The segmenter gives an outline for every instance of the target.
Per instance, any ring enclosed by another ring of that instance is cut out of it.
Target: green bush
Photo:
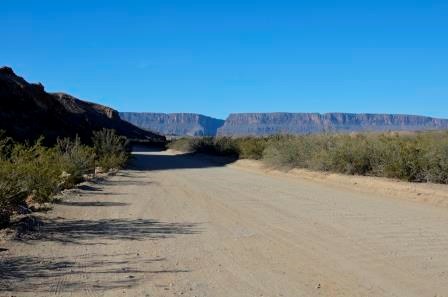
[[[430,132],[404,133],[364,133],[342,134],[323,134],[296,136],[280,135],[256,138],[255,137],[235,138],[220,137],[216,138],[185,138],[173,141],[169,146],[181,151],[208,153],[218,155],[234,155],[240,158],[261,159],[270,166],[278,168],[304,168],[349,174],[378,176],[402,179],[408,181],[421,182],[448,183],[448,132]]]
[[[128,160],[130,155],[127,149],[127,141],[125,137],[116,134],[115,130],[104,129],[102,130],[93,132],[92,142],[93,146],[96,156],[96,164],[100,167],[107,171],[108,170],[114,168],[120,168],[124,167]]]
[[[286,136],[275,138],[270,139],[269,143],[266,147],[263,153],[263,159],[266,163],[272,167],[283,168],[303,167],[304,160],[306,160],[305,151],[299,138],[297,138]]]
[[[227,156],[239,156],[240,154],[239,146],[237,144],[232,138],[226,137],[219,137],[214,139],[213,138],[212,145],[206,149],[209,149],[204,151],[206,153],[211,152],[218,155]]]
[[[14,143],[12,139],[12,138],[6,136],[6,135],[5,131],[1,130],[0,131],[0,160],[4,160],[9,159],[13,148]]]
[[[65,181],[65,186],[69,187],[82,181],[85,174],[88,174],[94,172],[95,164],[95,153],[93,148],[81,144],[79,136],[74,139],[66,138],[57,140],[56,149],[59,158],[59,162],[62,172],[66,172],[68,174]]]
[[[329,151],[335,144],[328,145],[333,141],[332,138],[316,135],[311,136],[278,136],[270,138],[263,153],[263,161],[273,167],[288,168],[292,168],[296,167],[301,168],[309,168],[323,170],[327,170],[329,164],[328,155]]]
[[[51,201],[52,197],[59,189],[61,181],[61,173],[62,173],[59,161],[59,157],[55,149],[47,148],[42,145],[42,138],[33,145],[19,144],[15,145],[11,155],[11,162],[15,167],[19,178],[24,190],[28,195],[32,195],[34,201],[42,203]]]
[[[348,174],[357,174],[364,175],[372,171],[371,159],[372,155],[372,149],[370,141],[363,135],[350,136],[348,135],[342,135],[335,139],[333,147],[328,148],[327,161],[328,161],[327,166],[330,170],[341,173]]]
[[[201,153],[217,155],[226,156],[239,156],[239,150],[238,146],[235,141],[228,137],[219,137],[215,138],[211,137],[190,137],[188,138],[183,138],[171,141],[168,145],[169,148],[180,151],[184,152],[195,153]]]
[[[424,161],[423,162],[425,165],[423,169],[423,174],[424,180],[435,183],[443,183],[448,184],[448,140],[439,142],[431,144],[431,149],[424,150],[423,157]]]
[[[17,205],[23,204],[27,194],[24,185],[19,175],[16,167],[11,162],[0,160],[0,228],[5,227],[9,223],[9,219],[12,212]]]
[[[264,150],[266,149],[268,142],[268,138],[261,137],[261,138],[252,137],[243,138],[237,139],[235,141],[238,148],[240,158],[245,159],[253,159],[257,160],[262,159]]]
[[[83,180],[85,174],[94,172],[95,166],[100,166],[107,170],[124,166],[129,156],[126,139],[115,134],[114,130],[103,130],[94,133],[93,141],[94,147],[83,145],[78,137],[74,139],[59,139],[54,147],[50,148],[43,145],[42,138],[32,145],[25,143],[16,143],[10,138],[6,137],[4,133],[0,131],[0,227],[8,223],[11,213],[20,205],[24,204],[27,197],[32,198],[32,201],[40,203],[51,202],[55,194],[62,189],[70,187]]]
[[[196,138],[181,138],[172,141],[168,143],[168,148],[171,149],[182,152],[188,152],[186,153],[194,152],[195,150],[195,143],[194,143]]]

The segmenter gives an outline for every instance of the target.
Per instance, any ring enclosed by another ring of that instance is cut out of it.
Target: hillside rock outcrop
[[[117,111],[105,106],[84,101],[63,93],[47,93],[42,84],[29,83],[21,77],[16,75],[10,67],[0,67],[0,130],[5,130],[8,135],[20,141],[33,141],[44,135],[46,143],[54,143],[58,137],[73,137],[77,134],[84,142],[89,142],[94,131],[104,128],[115,129],[117,133],[132,139],[148,140],[160,142],[166,139],[162,136],[139,128],[127,122],[120,119]]]

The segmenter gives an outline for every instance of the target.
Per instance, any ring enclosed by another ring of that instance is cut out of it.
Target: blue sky
[[[12,66],[17,73],[34,82],[42,82],[48,91],[64,91],[79,97],[111,106],[121,111],[196,112],[223,118],[231,112],[256,112],[279,111],[302,112],[380,112],[421,114],[448,118],[448,1],[246,1],[197,1],[191,0],[131,1],[18,1],[2,1],[0,12],[0,64]]]

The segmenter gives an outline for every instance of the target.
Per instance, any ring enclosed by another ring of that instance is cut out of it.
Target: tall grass
[[[16,143],[10,138],[5,136],[5,133],[0,131],[0,227],[8,223],[10,215],[20,205],[24,205],[26,198],[38,203],[51,202],[55,194],[62,189],[69,188],[82,181],[87,174],[94,173],[96,167],[101,167],[105,170],[124,166],[129,156],[126,149],[126,139],[118,135],[112,130],[103,130],[94,133],[91,147],[82,144],[78,138],[72,139],[59,139],[54,147],[44,147],[42,138],[32,144],[24,143]]]
[[[355,175],[364,175],[394,178],[416,182],[428,182],[448,184],[448,132],[417,132],[415,133],[370,133],[342,134],[322,134],[298,136],[279,135],[261,138],[248,137],[244,138],[188,138],[177,140],[171,143],[170,147],[179,149],[186,148],[191,152],[204,152],[214,154],[231,154],[250,159],[260,159],[270,166],[278,168],[305,168],[313,170],[327,171]]]

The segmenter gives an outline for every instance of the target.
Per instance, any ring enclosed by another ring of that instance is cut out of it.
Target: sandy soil
[[[352,189],[332,183],[266,172],[254,165],[238,163],[228,166],[195,157],[164,152],[136,152],[133,167],[103,183],[83,187],[78,196],[66,200],[46,216],[46,223],[24,239],[2,243],[0,251],[0,296],[244,296],[380,296],[421,297],[448,296],[448,209],[435,203],[423,203],[414,199],[397,199],[382,191]]]
[[[407,199],[418,202],[427,203],[443,207],[448,207],[448,185],[425,183],[412,183],[404,181],[378,177],[358,176],[353,176],[334,173],[319,172],[302,169],[283,170],[271,168],[265,165],[260,161],[243,159],[230,164],[228,166],[256,173],[260,173],[278,177],[293,179],[305,179],[311,181],[346,189],[352,191],[357,191],[365,193],[370,193],[381,194],[384,196]]]

